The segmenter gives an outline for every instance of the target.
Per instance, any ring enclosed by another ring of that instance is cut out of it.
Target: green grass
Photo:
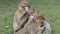
[[[38,12],[41,14],[42,14],[51,25],[52,29],[52,33],[55,34],[60,34],[60,0],[30,0],[28,1],[32,1],[32,3],[31,8],[35,8],[40,11]],[[8,34],[12,34],[12,21],[14,13],[17,8],[18,4],[19,1],[20,3],[20,0],[0,0],[0,34]],[[5,26],[9,26],[8,30],[7,28],[6,30]],[[9,33],[7,33],[7,32],[8,32]]]

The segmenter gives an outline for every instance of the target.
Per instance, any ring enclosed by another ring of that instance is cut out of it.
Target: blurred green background
[[[32,2],[31,8],[35,8],[40,11],[38,12],[41,14],[42,14],[51,25],[52,30],[52,34],[60,34],[60,0],[30,0],[28,1]],[[14,13],[16,10],[18,6],[18,2],[19,4],[20,0],[0,0],[0,34],[12,34],[12,22]],[[8,29],[4,28],[7,26],[8,26]]]

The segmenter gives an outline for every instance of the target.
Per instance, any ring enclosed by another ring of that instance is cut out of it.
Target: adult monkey
[[[30,8],[30,3],[26,0],[22,0],[19,5],[17,11],[15,13],[13,21],[13,30],[14,34],[18,31],[23,28],[25,24],[28,20],[28,12]]]

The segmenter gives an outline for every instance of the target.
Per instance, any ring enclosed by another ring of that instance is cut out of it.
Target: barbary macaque
[[[16,31],[20,30],[20,28],[23,28],[25,24],[28,20],[28,12],[30,8],[30,3],[29,5],[28,1],[24,0],[22,0],[19,6],[18,7],[17,11],[15,13],[13,21],[13,28],[14,34],[16,33],[14,32],[18,32]]]

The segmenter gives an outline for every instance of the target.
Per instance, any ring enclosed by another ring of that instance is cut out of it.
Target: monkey
[[[52,30],[50,25],[44,17],[40,14],[41,16],[42,19],[43,17],[44,23],[45,28],[44,29],[41,33],[46,34],[52,34]],[[39,13],[35,10],[33,9],[31,12],[32,15],[38,15]],[[35,12],[34,13],[34,11],[35,11]]]
[[[47,34],[52,34],[52,30],[50,25],[44,17],[40,14],[41,16],[42,19],[43,17],[44,22],[43,22],[45,27],[44,30],[40,33]],[[34,8],[31,12],[32,15],[38,15],[39,14]],[[34,11],[35,11],[35,12],[34,13]]]
[[[30,6],[28,2],[29,1],[22,0],[19,6],[18,7],[17,11],[15,13],[13,20],[13,25],[12,23],[13,27],[13,30],[14,34],[16,33],[14,32],[18,32],[16,31],[20,30],[20,28],[23,28],[25,23],[28,21],[28,12],[30,8]]]

